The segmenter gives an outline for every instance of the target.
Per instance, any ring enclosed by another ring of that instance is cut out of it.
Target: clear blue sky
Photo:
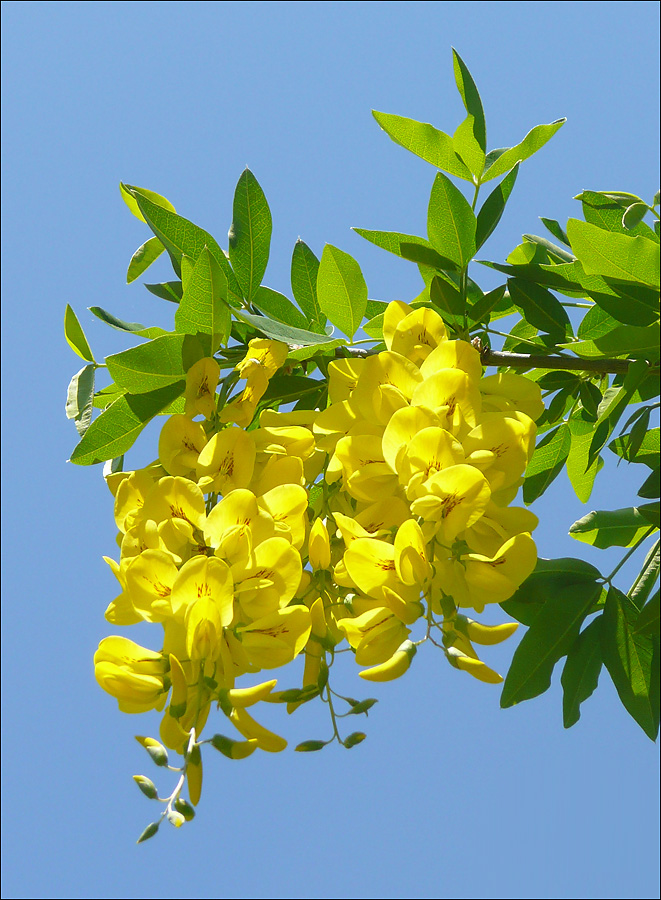
[[[541,699],[501,712],[496,689],[475,682],[431,653],[421,653],[408,677],[372,692],[382,700],[369,715],[367,742],[349,752],[332,747],[319,754],[256,754],[242,764],[208,756],[204,794],[195,823],[136,847],[134,839],[155,812],[130,780],[133,773],[153,774],[132,734],[155,731],[154,719],[124,716],[94,682],[91,659],[97,642],[111,630],[102,615],[117,588],[101,557],[115,550],[112,505],[99,471],[66,464],[76,433],[64,416],[65,385],[79,365],[61,336],[64,305],[74,305],[99,356],[124,349],[128,343],[84,311],[97,304],[126,319],[168,326],[173,308],[124,280],[128,258],[147,235],[118,197],[119,179],[158,190],[225,244],[234,184],[248,164],[267,193],[275,224],[268,284],[286,292],[291,249],[299,234],[319,253],[327,241],[358,257],[375,299],[411,299],[420,290],[415,268],[372,248],[349,230],[350,225],[422,233],[433,170],[388,140],[369,114],[372,108],[429,121],[451,132],[463,116],[452,78],[451,45],[460,50],[483,94],[492,146],[510,145],[536,124],[568,116],[567,126],[521,172],[508,211],[483,255],[499,260],[528,232],[539,232],[539,214],[563,220],[579,211],[572,197],[584,188],[629,190],[650,198],[658,186],[658,3],[649,2],[387,2],[22,2],[3,2],[4,212],[3,345],[3,664],[3,766],[4,898],[238,897],[243,898],[652,898],[657,896],[658,751],[621,708],[606,678],[573,730],[563,731],[558,684]],[[565,536],[570,523],[585,513],[563,477],[553,495],[540,504],[540,555],[580,555],[582,547]],[[301,711],[283,723],[291,744],[327,733],[323,710]],[[613,469],[589,508],[630,503],[627,472]],[[347,667],[346,690],[360,692],[356,671]],[[494,656],[505,669],[512,646]],[[153,455],[145,443],[133,459]],[[487,270],[473,275],[491,285]]]

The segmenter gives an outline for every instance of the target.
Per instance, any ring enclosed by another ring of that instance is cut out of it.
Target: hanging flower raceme
[[[220,365],[214,358],[199,359],[187,370],[184,411],[169,416],[161,429],[158,461],[138,471],[110,474],[120,551],[119,561],[108,561],[122,589],[105,614],[117,626],[146,622],[161,628],[160,650],[149,650],[121,637],[104,638],[94,659],[97,680],[125,712],[162,711],[159,742],[149,738],[152,755],[171,749],[183,755],[182,781],[167,805],[169,817],[184,804],[180,793],[186,783],[192,803],[199,799],[202,785],[201,734],[215,704],[236,736],[215,735],[207,741],[230,759],[245,758],[257,749],[279,753],[288,742],[259,722],[259,704],[283,703],[289,713],[318,696],[331,706],[341,698],[328,687],[329,670],[339,649],[351,651],[365,681],[387,681],[404,675],[421,643],[437,643],[451,665],[487,683],[498,683],[500,676],[480,660],[473,644],[493,644],[511,635],[513,627],[483,625],[458,612],[508,600],[534,567],[537,553],[530,534],[538,520],[526,510],[509,506],[534,447],[534,418],[543,409],[536,384],[514,375],[483,377],[479,353],[465,341],[449,340],[444,323],[435,311],[395,302],[388,305],[382,325],[386,350],[364,358],[337,359],[328,364],[328,404],[324,409],[260,410],[270,380],[287,360],[288,346],[265,338],[251,341],[244,356],[220,385]],[[277,690],[274,672],[303,657],[300,686]],[[342,742],[349,747],[363,738],[358,732]],[[305,742],[299,749],[319,749],[320,742]],[[245,386],[232,398],[232,387],[243,379]],[[270,680],[254,682],[264,670]]]

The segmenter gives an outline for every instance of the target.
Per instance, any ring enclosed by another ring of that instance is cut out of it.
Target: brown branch
[[[515,353],[495,351],[485,347],[475,347],[480,351],[482,364],[486,366],[507,366],[511,368],[564,370],[582,372],[591,372],[605,374],[626,374],[630,364],[635,360],[627,359],[583,359],[566,357]],[[658,372],[658,366],[650,370]]]

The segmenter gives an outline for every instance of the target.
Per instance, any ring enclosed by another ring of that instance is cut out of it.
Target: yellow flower
[[[483,515],[491,495],[489,485],[485,477],[472,466],[461,464],[442,469],[432,476],[421,486],[424,491],[410,506],[414,515],[423,517],[430,525],[428,530],[432,533],[436,533],[439,541],[444,544],[451,544],[461,531],[473,524]]]
[[[247,488],[253,476],[256,449],[252,435],[237,427],[229,427],[214,435],[199,456],[196,468],[198,483],[204,493],[214,492],[227,494],[237,488]]]
[[[191,476],[195,470],[199,455],[207,442],[205,431],[201,424],[193,421],[187,415],[173,415],[167,419],[161,430],[159,441],[159,458],[166,471],[171,475],[187,477]]]
[[[309,637],[312,625],[309,609],[301,604],[281,609],[260,618],[249,625],[239,627],[236,632],[240,637],[241,643],[251,663],[263,669],[277,668],[291,662],[303,649]]]
[[[391,657],[406,638],[411,631],[386,607],[376,607],[354,618],[345,618],[337,623],[338,628],[343,631],[349,643],[356,651],[356,663],[360,665],[371,666],[383,663]]]
[[[247,355],[235,367],[241,378],[250,378],[256,367],[262,367],[268,378],[272,377],[279,368],[283,365],[287,358],[289,350],[287,344],[277,341],[266,339],[255,339],[250,341]]]
[[[420,307],[405,316],[397,323],[388,348],[406,357],[414,363],[419,363],[427,359],[434,349],[447,340],[447,332],[442,319],[434,310],[424,307]]]
[[[162,654],[145,648],[126,638],[114,636],[102,639],[94,657],[95,677],[102,688],[117,699],[120,710],[129,713],[145,712],[151,709],[162,709],[167,695],[164,685],[164,677],[167,665]]]
[[[331,563],[331,550],[328,532],[325,524],[321,519],[317,518],[314,522],[310,532],[308,544],[309,560],[313,570],[328,569]]]
[[[218,384],[220,375],[220,366],[214,358],[203,358],[194,364],[188,371],[186,375],[185,402],[185,415],[192,417],[199,414],[204,415],[208,420],[212,416],[216,408],[215,388]]]

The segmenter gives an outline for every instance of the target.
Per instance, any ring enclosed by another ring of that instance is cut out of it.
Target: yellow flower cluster
[[[255,412],[272,376],[286,361],[288,346],[269,340],[253,340],[231,379],[246,381],[242,391],[229,403],[218,402],[219,364],[203,358],[188,371],[184,413],[169,417],[160,433],[158,461],[145,469],[109,475],[121,548],[120,563],[108,560],[122,589],[105,616],[113,624],[160,623],[165,631],[162,649],[156,653],[118,636],[103,640],[95,657],[96,678],[127,713],[162,709],[161,740],[179,752],[202,730],[212,703],[216,701],[244,740],[230,743],[229,755],[239,759],[257,748],[277,752],[287,743],[254,720],[246,709],[260,701],[287,702],[289,711],[323,690],[328,656],[346,639],[366,680],[382,681],[401,676],[422,641],[439,642],[451,664],[489,683],[502,679],[479,659],[473,644],[493,644],[509,636],[516,625],[481,626],[458,611],[506,601],[535,567],[536,549],[530,533],[538,522],[530,511],[510,506],[534,446],[535,420],[543,409],[539,387],[524,377],[502,374],[483,378],[479,353],[467,342],[449,340],[442,320],[434,311],[397,302],[388,305],[383,330],[386,350],[372,356],[336,360],[328,366],[328,407],[321,411],[261,412],[255,428]],[[283,667],[304,653],[303,689],[274,694],[275,679],[246,689],[235,686],[239,676]],[[199,794],[193,761],[187,772],[192,799]],[[425,629],[417,643],[408,638],[419,618]]]

